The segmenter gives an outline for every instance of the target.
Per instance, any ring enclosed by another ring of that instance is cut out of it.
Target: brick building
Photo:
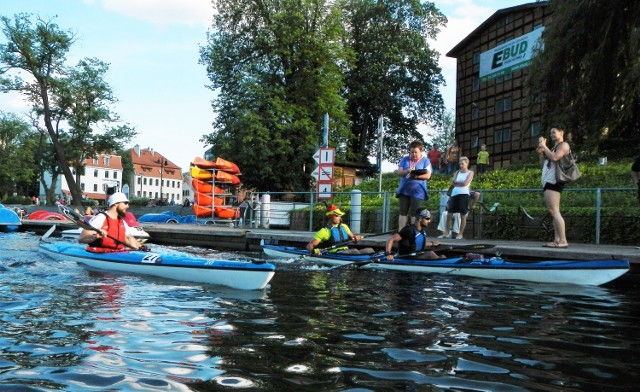
[[[470,158],[473,165],[481,144],[486,144],[490,155],[490,165],[495,168],[505,167],[531,156],[537,144],[537,137],[541,134],[540,111],[538,103],[540,99],[540,91],[529,91],[525,85],[529,62],[539,48],[541,43],[538,39],[551,19],[551,11],[547,1],[539,1],[498,10],[490,17],[448,52],[447,56],[457,58],[456,97],[456,135],[464,154]]]

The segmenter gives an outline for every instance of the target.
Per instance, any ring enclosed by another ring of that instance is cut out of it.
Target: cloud
[[[198,26],[202,26],[206,27],[210,26],[213,13],[213,7],[210,0],[84,0],[89,4],[101,3],[105,9],[122,14],[131,18],[147,21],[159,26],[177,25]]]

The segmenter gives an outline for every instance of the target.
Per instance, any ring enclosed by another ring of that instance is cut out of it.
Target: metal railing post
[[[601,211],[602,195],[601,188],[597,188],[596,191],[596,211],[595,234],[595,242],[596,244],[600,244],[600,240],[601,218]]]

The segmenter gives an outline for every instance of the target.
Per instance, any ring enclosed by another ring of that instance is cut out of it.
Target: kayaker
[[[343,246],[337,246],[335,245],[352,241],[357,242],[361,240],[362,236],[353,234],[348,226],[341,222],[341,217],[345,214],[333,204],[326,210],[326,216],[328,220],[328,224],[317,232],[312,240],[308,243],[306,247],[310,254],[320,254],[323,249],[331,253],[352,254],[372,254],[376,251],[372,248],[365,248],[361,249],[353,248],[349,248],[346,244]]]
[[[440,242],[427,240],[426,228],[430,222],[431,216],[428,210],[426,208],[418,210],[414,224],[409,224],[396,233],[386,242],[385,253],[387,260],[394,261],[394,255],[392,251],[394,244],[398,242],[398,254],[406,257],[415,257],[423,259],[441,259],[447,257],[443,255],[438,255],[433,251],[425,249],[432,247],[439,246]],[[416,254],[414,256],[409,255]]]
[[[84,229],[81,233],[78,242],[88,244],[87,250],[94,252],[105,252],[127,250],[135,249],[146,250],[133,236],[134,231],[125,221],[126,212],[129,207],[129,201],[126,195],[121,192],[116,192],[109,197],[109,208],[105,211],[99,213],[92,218],[89,224],[95,228],[100,230],[100,234],[96,231]]]

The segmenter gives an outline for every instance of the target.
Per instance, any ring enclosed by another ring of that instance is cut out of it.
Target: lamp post
[[[160,159],[154,162],[160,164],[160,202],[162,206],[164,204],[163,191],[163,171],[164,167],[168,165],[168,163],[166,159]]]

